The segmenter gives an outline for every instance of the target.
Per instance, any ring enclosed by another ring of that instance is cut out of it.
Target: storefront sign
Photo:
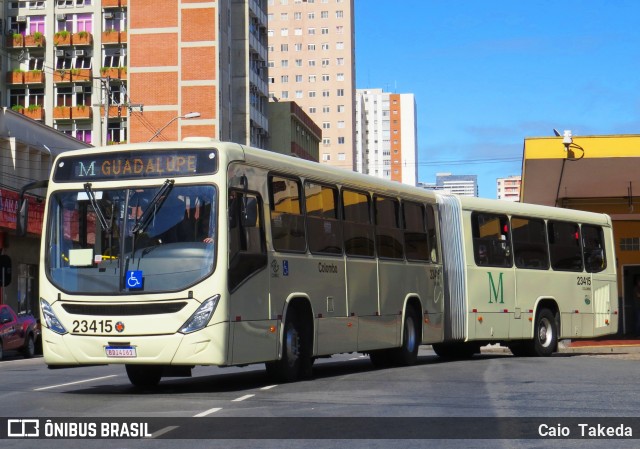
[[[12,230],[16,230],[16,214],[19,203],[19,193],[14,191],[0,188],[0,228],[4,228]],[[37,201],[34,197],[26,196],[28,200],[28,233],[41,235],[43,222],[44,210],[44,203]]]

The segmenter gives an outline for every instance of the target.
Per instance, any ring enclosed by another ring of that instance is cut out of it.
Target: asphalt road
[[[238,368],[197,367],[192,378],[164,379],[157,389],[140,391],[131,386],[122,366],[88,367],[49,371],[41,358],[26,360],[16,355],[0,362],[0,416],[18,418],[45,417],[112,417],[166,418],[169,424],[153,431],[157,439],[133,440],[57,440],[56,448],[115,448],[236,447],[285,448],[382,447],[386,448],[432,447],[603,447],[604,440],[504,440],[469,439],[486,428],[507,427],[512,417],[543,417],[567,425],[572,417],[615,418],[640,417],[640,392],[638,358],[622,355],[596,355],[560,354],[550,358],[516,358],[505,353],[485,354],[466,361],[442,361],[428,349],[422,348],[417,366],[374,370],[367,357],[356,354],[346,354],[316,361],[313,381],[274,385],[267,377],[261,365]],[[290,430],[293,436],[309,432],[324,433],[336,439],[302,440],[295,439],[275,440],[238,439],[234,440],[180,440],[166,438],[191,437],[202,430],[204,435],[220,422],[236,435],[245,425],[246,436],[252,438],[264,422]],[[423,425],[423,433],[445,429],[447,435],[468,439],[424,440],[395,439],[398,434],[415,425]],[[10,439],[0,442],[3,448],[51,447],[51,441]],[[339,439],[345,435],[353,437],[354,429],[357,425],[368,437],[390,434],[394,439]],[[640,447],[640,440],[616,440],[613,447]],[[291,417],[322,418],[318,420],[296,420]],[[389,418],[377,420],[359,420],[353,418]]]

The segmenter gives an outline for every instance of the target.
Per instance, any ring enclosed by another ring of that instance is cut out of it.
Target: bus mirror
[[[252,198],[244,196],[242,203],[242,208],[241,215],[242,225],[244,228],[251,227],[255,227],[257,222],[258,210],[256,198]]]
[[[16,231],[17,235],[22,237],[26,235],[27,231],[28,221],[28,199],[24,197],[20,200],[17,212],[16,223]]]
[[[12,267],[11,258],[7,255],[0,255],[0,287],[4,287],[8,286],[11,282]]]

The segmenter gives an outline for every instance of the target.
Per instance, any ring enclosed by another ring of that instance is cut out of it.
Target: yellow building
[[[634,277],[640,279],[640,135],[610,135],[606,136],[583,136],[573,137],[573,142],[567,150],[562,137],[526,138],[524,142],[521,195],[521,202],[540,204],[609,214],[612,218],[615,238],[617,267],[622,316],[621,331],[628,334],[636,333],[636,314],[640,307],[640,301],[635,300],[634,287]]]

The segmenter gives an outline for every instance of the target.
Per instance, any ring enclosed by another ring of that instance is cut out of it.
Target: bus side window
[[[229,290],[233,291],[245,280],[265,267],[267,263],[266,247],[264,239],[264,229],[262,217],[262,206],[260,197],[255,194],[236,191],[230,191],[228,209],[229,217]]]
[[[535,219],[519,217],[512,217],[511,222],[511,227],[515,262],[517,268],[538,269],[548,270],[549,265],[549,260],[547,248],[545,222],[540,219]]]
[[[547,226],[551,262],[553,270],[583,272],[583,267],[580,239],[580,229],[577,223],[549,221]]]
[[[305,185],[305,202],[307,229],[309,247],[311,254],[319,254],[342,255],[342,227],[338,218],[338,191],[336,187],[325,186],[308,182]]]
[[[603,271],[606,267],[606,261],[604,244],[603,231],[601,227],[589,225],[583,225],[582,228],[583,250],[585,267],[586,271],[591,273]]]
[[[426,230],[425,215],[425,209],[422,204],[410,202],[403,202],[404,228],[404,234],[405,248],[407,259],[413,261],[423,261],[427,262],[431,261],[431,255],[429,250],[428,239]]]
[[[474,255],[475,261],[478,266],[512,267],[511,247],[511,243],[509,239],[509,222],[507,217],[503,215],[497,215],[485,213],[472,213],[472,224]]]
[[[300,252],[304,252],[306,248],[304,217],[302,213],[301,202],[301,192],[300,183],[296,180],[275,176],[269,178],[271,229],[272,241],[275,251]]]
[[[347,256],[374,257],[374,230],[371,222],[370,205],[370,198],[368,194],[344,189],[342,192],[342,200],[344,227],[344,245]]]
[[[376,249],[378,257],[397,259],[404,259],[403,241],[402,236],[403,233],[400,227],[400,204],[398,199],[374,196],[375,212],[376,238]]]
[[[432,205],[427,205],[426,209],[427,219],[427,231],[430,251],[431,255],[430,255],[432,263],[437,263],[439,259],[438,248],[438,238],[436,226],[436,220],[434,208]]]

